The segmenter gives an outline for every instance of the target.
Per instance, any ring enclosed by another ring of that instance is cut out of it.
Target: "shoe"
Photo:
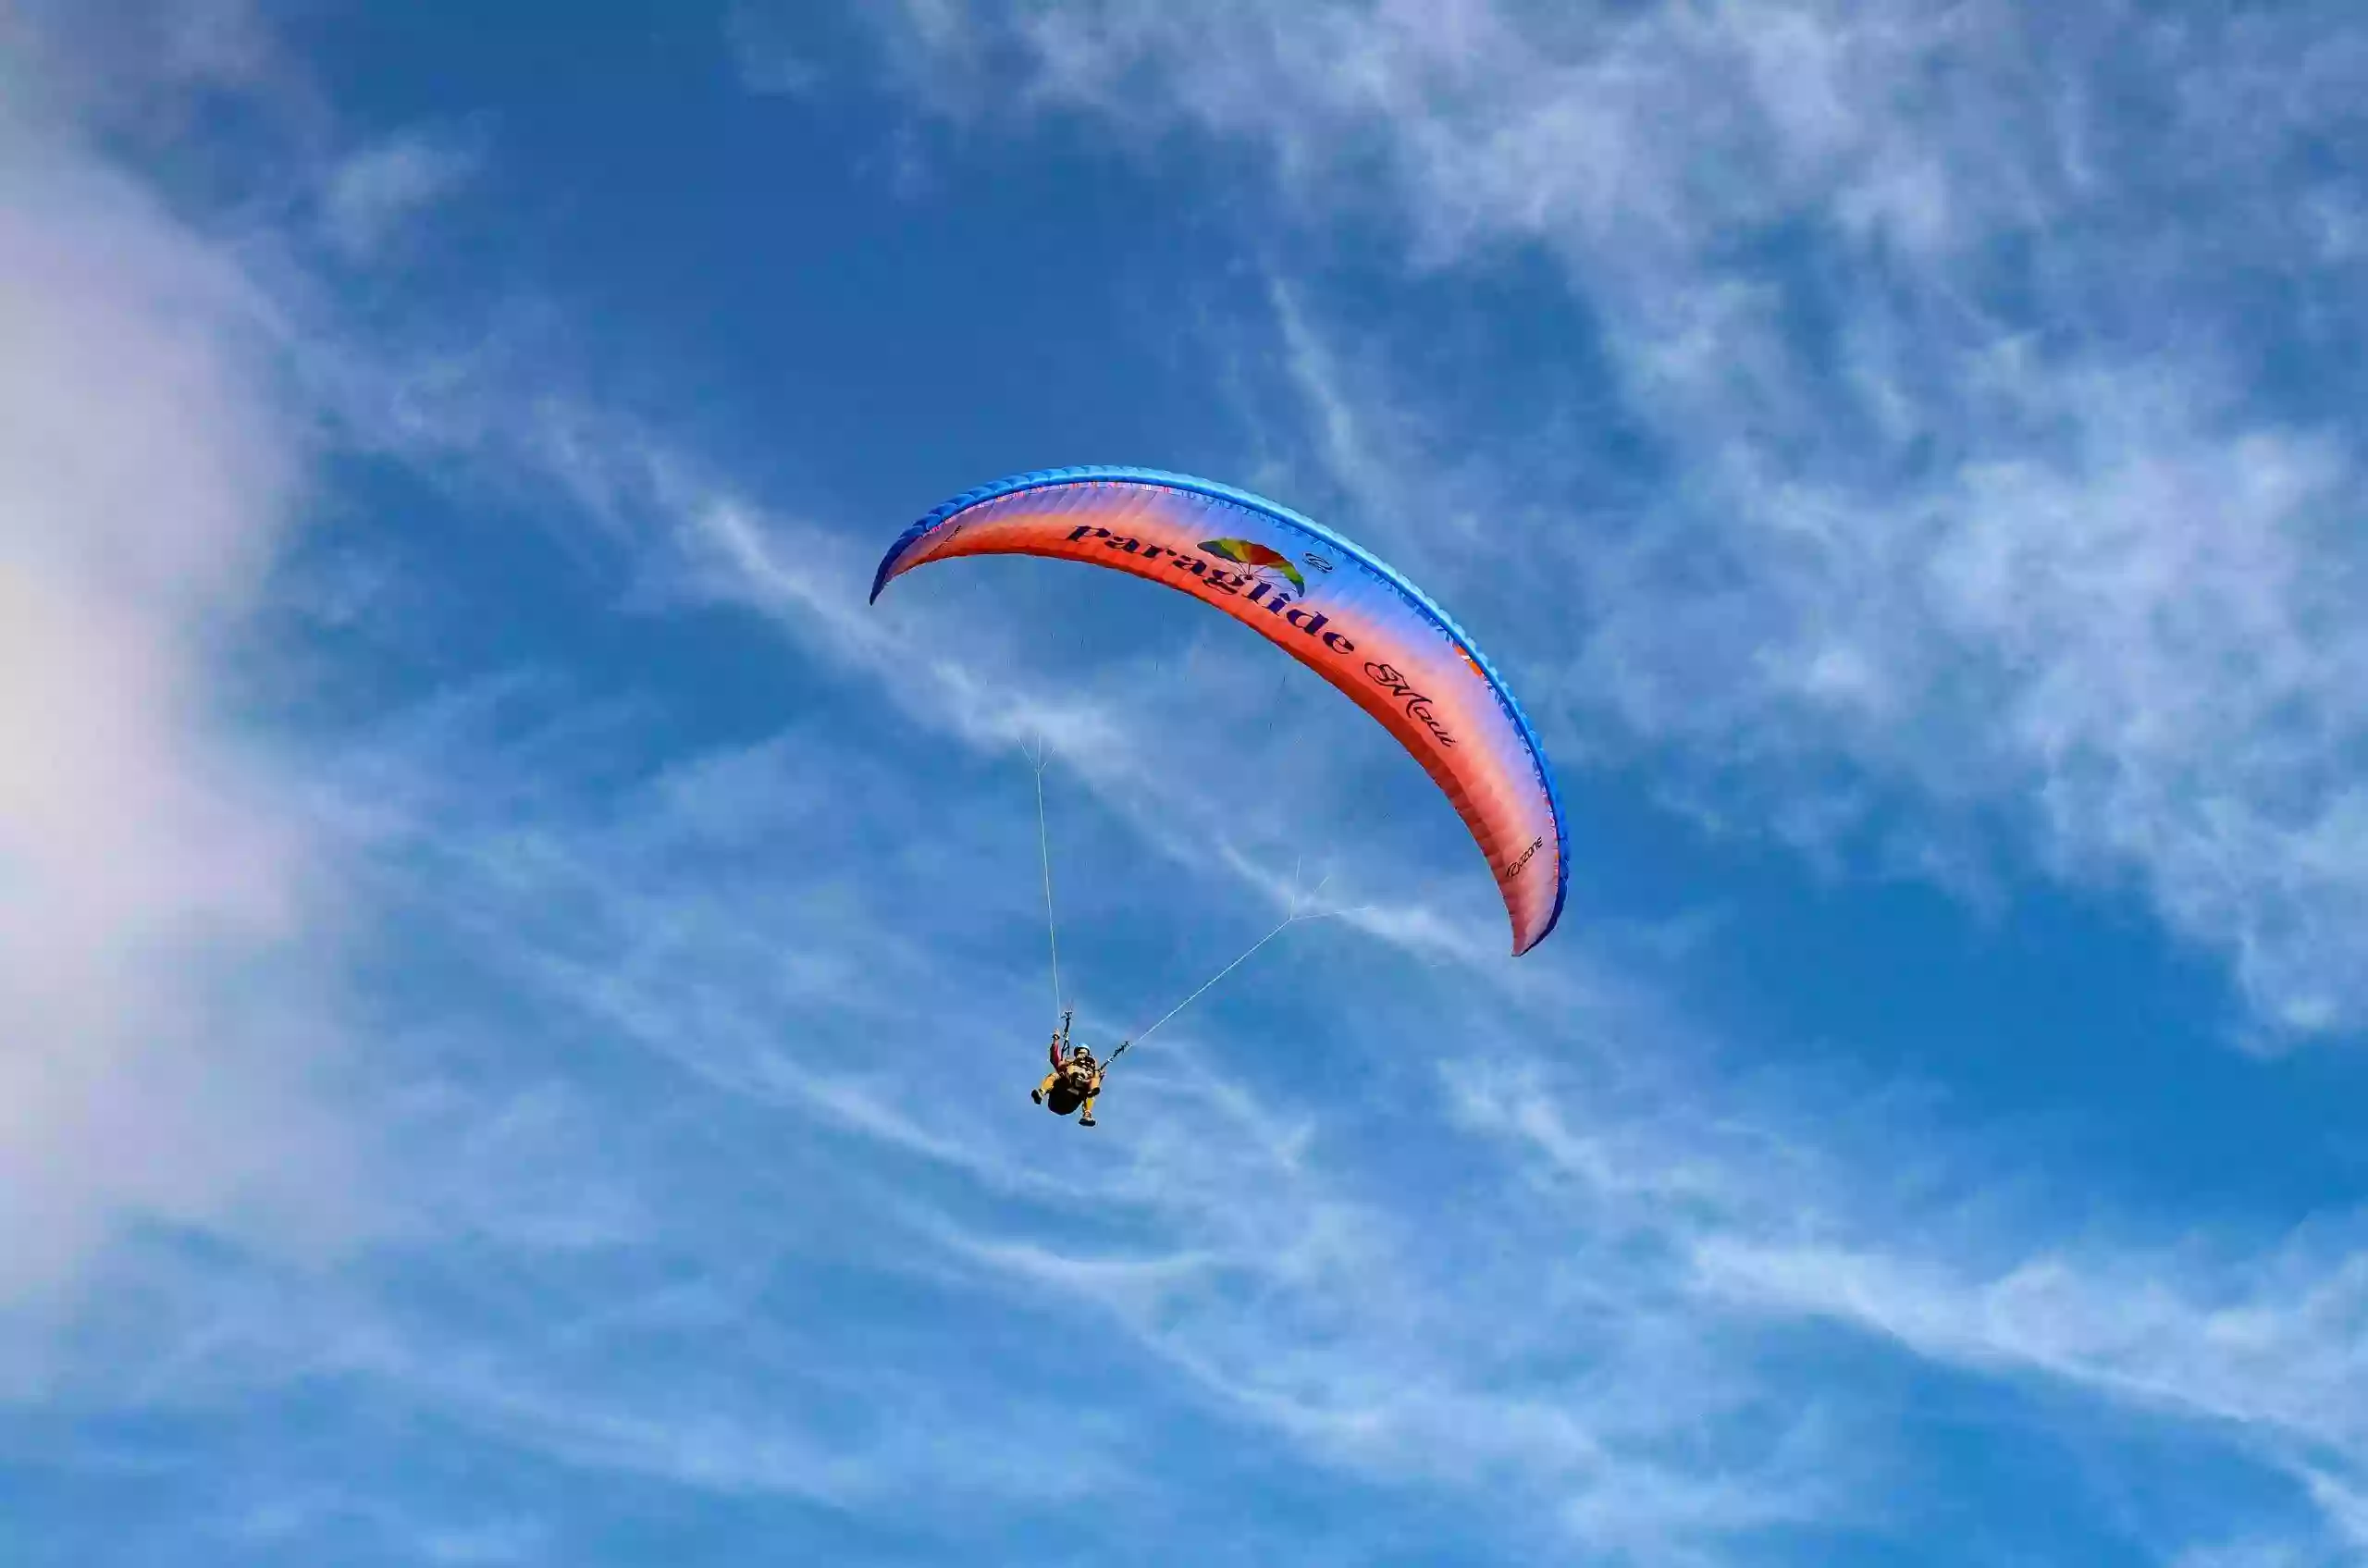
[[[1041,1105],[1043,1102],[1043,1095],[1042,1090],[1030,1090],[1030,1098],[1033,1103]]]
[[[1083,1127],[1092,1127],[1097,1125],[1094,1117],[1089,1116],[1079,1117],[1079,1125]]]

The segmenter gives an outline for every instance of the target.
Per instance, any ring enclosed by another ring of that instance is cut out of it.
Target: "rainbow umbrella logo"
[[[1286,578],[1299,594],[1305,595],[1306,586],[1302,575],[1286,556],[1266,546],[1246,539],[1227,537],[1200,542],[1198,548],[1202,552],[1255,571],[1276,571]]]

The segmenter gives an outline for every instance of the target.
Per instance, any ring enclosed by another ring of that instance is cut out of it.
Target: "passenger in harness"
[[[1062,1028],[1050,1038],[1049,1058],[1052,1068],[1031,1093],[1031,1100],[1064,1117],[1080,1110],[1079,1126],[1096,1126],[1092,1106],[1101,1090],[1106,1065],[1097,1062],[1089,1047],[1068,1042],[1069,1016],[1065,1012]]]

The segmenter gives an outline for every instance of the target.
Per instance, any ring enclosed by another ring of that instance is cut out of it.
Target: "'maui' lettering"
[[[1425,727],[1442,746],[1452,747],[1457,744],[1436,716],[1430,697],[1415,689],[1397,668],[1386,662],[1368,661],[1363,666],[1364,673],[1377,685],[1388,689],[1392,697],[1400,700],[1408,716]]]

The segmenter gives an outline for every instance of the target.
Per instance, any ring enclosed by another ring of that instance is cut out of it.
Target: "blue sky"
[[[2368,333],[2368,31],[2347,6],[1067,1],[480,6],[15,0],[0,9],[0,1562],[19,1563],[2058,1563],[2285,1568],[2368,1561],[2368,549],[2359,413]],[[1474,632],[1537,721],[1572,824],[1572,899],[1559,932],[1517,962],[1480,858],[1420,771],[1333,692],[1178,595],[1043,562],[968,561],[864,599],[880,550],[937,500],[1007,472],[1078,462],[1179,468],[1275,495],[1399,564]],[[1050,1017],[1029,746],[1042,739],[1067,982],[1090,1039],[1138,1031],[1322,883],[1338,919],[1297,927],[1128,1058],[1091,1133],[1027,1104]]]

